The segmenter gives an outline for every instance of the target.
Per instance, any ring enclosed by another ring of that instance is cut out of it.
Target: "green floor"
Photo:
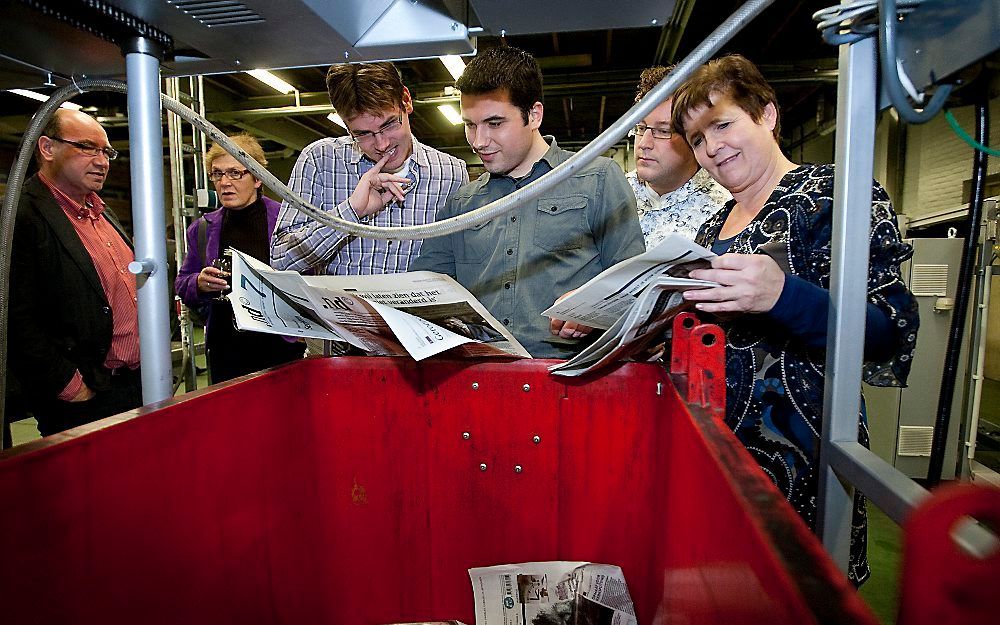
[[[888,625],[895,624],[898,604],[898,587],[901,559],[901,531],[899,526],[869,502],[868,510],[869,518],[869,539],[868,558],[872,573],[868,582],[862,586],[860,593],[882,623]]]

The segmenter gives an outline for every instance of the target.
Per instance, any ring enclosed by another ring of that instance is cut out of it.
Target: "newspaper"
[[[686,289],[718,286],[713,282],[686,278],[691,269],[707,266],[715,254],[678,235],[670,235],[658,245],[645,253],[622,262],[606,270],[543,313],[548,316],[607,330],[577,355],[567,361],[550,366],[549,371],[556,375],[577,376],[603,368],[615,362],[634,356],[661,339],[676,314],[690,307],[681,294]]]
[[[687,278],[689,270],[707,267],[715,254],[680,235],[670,234],[654,248],[610,267],[541,313],[545,316],[579,323],[593,328],[607,330],[627,312],[642,292],[656,278],[663,287],[669,286],[677,290],[718,286],[715,282]]]
[[[304,276],[292,271],[278,271],[237,250],[232,250],[232,292],[228,297],[232,303],[237,329],[306,338],[315,338],[345,343],[371,355],[409,355],[418,361],[448,350],[460,357],[497,356],[531,357],[508,330],[494,318],[478,300],[449,276],[428,272],[357,276]]]
[[[635,356],[664,338],[664,333],[677,313],[692,307],[683,297],[672,282],[661,277],[649,284],[626,314],[621,317],[605,332],[572,359],[548,367],[554,375],[577,376],[603,368],[615,362]]]
[[[544,625],[569,624],[636,625],[635,611],[621,569],[617,566],[584,562],[532,562],[470,569],[475,605],[476,625]]]

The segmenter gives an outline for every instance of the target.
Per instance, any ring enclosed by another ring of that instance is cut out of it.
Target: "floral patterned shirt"
[[[826,349],[815,346],[771,314],[748,314],[717,320],[726,333],[726,423],[810,527],[816,528],[819,442],[822,426]],[[830,279],[834,167],[830,165],[801,165],[784,176],[756,217],[732,240],[728,252],[744,254],[768,254],[785,272],[828,291]],[[916,300],[900,278],[900,264],[912,255],[912,248],[901,240],[894,211],[885,190],[875,181],[872,188],[868,302],[885,314],[894,330],[887,356],[880,362],[864,362],[863,381],[876,386],[904,386],[911,366],[919,323]],[[865,498],[858,492],[855,498],[849,578],[860,585],[868,576]],[[713,246],[735,202],[731,202],[703,225],[695,241],[706,247]],[[861,401],[858,441],[867,447],[868,434],[864,405]],[[811,310],[803,309],[798,314],[809,315]]]
[[[676,233],[693,240],[703,222],[719,211],[732,196],[704,170],[699,168],[695,175],[683,185],[677,189],[661,196],[644,182],[638,179],[636,170],[629,172],[626,176],[636,196],[639,219],[647,250],[651,249],[668,234]]]

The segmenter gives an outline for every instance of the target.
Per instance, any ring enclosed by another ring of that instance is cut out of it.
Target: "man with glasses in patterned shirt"
[[[630,134],[634,139],[636,169],[625,175],[636,196],[639,219],[647,249],[654,247],[669,234],[676,233],[693,240],[701,225],[731,199],[731,195],[703,169],[698,164],[684,137],[673,132],[671,126],[672,98],[668,98],[643,119]],[[635,99],[638,103],[668,75],[672,67],[655,66],[642,71]]]
[[[307,202],[345,220],[379,226],[413,226],[432,222],[450,194],[469,181],[464,161],[423,145],[410,132],[409,115],[413,109],[412,98],[392,63],[336,64],[327,71],[327,86],[331,103],[348,127],[349,136],[322,139],[304,148],[292,171],[289,187]],[[276,268],[315,274],[355,275],[405,272],[419,253],[421,241],[368,239],[352,236],[309,219],[286,202],[282,205],[271,246],[271,264]]]
[[[103,188],[110,164],[118,155],[100,124],[83,112],[58,109],[35,146],[39,172],[25,182],[15,223],[10,280],[8,379],[8,406],[17,401],[11,394],[20,395],[19,409],[35,415],[41,435],[45,436],[142,405],[139,366],[139,345],[135,278],[126,267],[135,258],[127,234],[97,193]]]

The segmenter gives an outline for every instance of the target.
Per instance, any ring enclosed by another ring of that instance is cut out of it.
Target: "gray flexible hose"
[[[748,0],[702,42],[658,85],[606,130],[580,151],[539,179],[505,197],[462,215],[420,226],[394,227],[378,227],[342,220],[305,202],[225,136],[218,128],[173,98],[161,94],[164,107],[186,120],[224,148],[266,185],[299,210],[318,222],[354,236],[381,239],[422,239],[448,235],[505,214],[521,204],[531,201],[567,179],[619,141],[632,127],[673,94],[695,69],[706,62],[736,33],[771,4],[775,0]],[[126,93],[127,83],[104,79],[85,79],[59,89],[44,103],[32,118],[22,138],[17,159],[12,166],[0,217],[0,364],[6,372],[10,254],[16,209],[28,164],[45,124],[61,104],[80,93],[97,90]],[[0,376],[0,399],[5,397],[6,373]],[[0,430],[4,423],[4,402],[0,401]]]

